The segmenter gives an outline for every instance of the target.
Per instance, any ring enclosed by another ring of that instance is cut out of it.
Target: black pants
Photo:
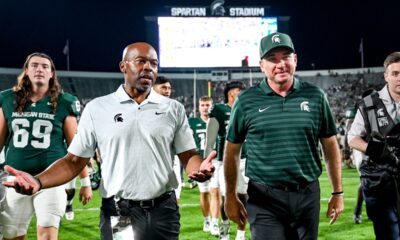
[[[131,219],[135,240],[178,240],[180,228],[180,215],[174,192],[172,192],[169,198],[152,207],[143,208],[139,205],[131,205],[129,209],[129,215]],[[113,240],[112,233],[111,222],[110,217],[117,215],[114,199],[103,199],[100,216],[100,222],[101,240]]]
[[[374,231],[376,240],[400,240],[400,223],[397,210],[397,206],[396,199],[397,201],[396,190],[397,192],[394,182],[388,182],[387,186],[380,186],[380,188],[373,190],[369,189],[364,183],[363,188],[363,195],[365,200],[366,206],[366,210],[368,217],[373,223]]]
[[[246,207],[248,214],[248,220],[250,225],[252,240],[270,240],[274,239],[279,240],[314,239],[318,239],[318,229],[320,209],[320,189],[318,180],[313,182],[301,189],[290,191],[273,188],[250,180],[248,187],[248,194],[249,198]]]

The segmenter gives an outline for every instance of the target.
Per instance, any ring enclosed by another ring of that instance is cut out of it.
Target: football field
[[[326,216],[327,203],[330,196],[331,190],[325,169],[320,179],[321,189],[321,208],[319,232],[319,239],[367,240],[374,239],[372,224],[366,217],[365,206],[363,209],[363,220],[362,224],[357,225],[353,223],[353,209],[355,205],[357,189],[359,182],[359,178],[355,169],[351,169],[343,168],[343,181],[345,196],[345,209],[340,219],[332,225],[329,224],[329,220]],[[94,191],[94,199],[86,206],[82,206],[78,201],[77,196],[74,201],[75,219],[71,221],[62,220],[59,236],[60,240],[99,240],[99,213],[100,199],[98,191]],[[180,207],[181,217],[181,229],[180,240],[205,240],[209,239],[213,240],[218,239],[202,231],[203,218],[199,206],[199,192],[197,187],[193,189],[184,188],[182,192]],[[36,239],[36,234],[35,223],[33,219],[28,235],[28,239]],[[231,230],[230,239],[234,240],[236,232],[235,224],[231,222]],[[248,229],[245,236],[250,240],[250,231]]]

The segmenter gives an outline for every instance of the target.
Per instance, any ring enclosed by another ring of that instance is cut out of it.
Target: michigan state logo
[[[304,101],[300,104],[300,108],[302,112],[303,111],[310,112],[309,102],[308,101]]]

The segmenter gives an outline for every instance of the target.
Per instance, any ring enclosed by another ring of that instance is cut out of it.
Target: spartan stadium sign
[[[180,7],[174,7],[172,8],[171,9],[171,16],[206,16],[206,8],[198,8]]]
[[[230,8],[229,9],[229,15],[232,16],[263,16],[265,15],[264,8],[250,8],[236,7],[232,7]]]
[[[215,16],[226,16],[239,17],[262,16],[266,16],[265,7],[228,7],[225,9],[221,4],[216,8],[211,8],[211,13],[208,15],[205,7],[171,7],[171,16],[182,17]]]

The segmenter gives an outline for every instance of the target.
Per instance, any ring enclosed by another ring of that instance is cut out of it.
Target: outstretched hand
[[[216,151],[212,151],[208,156],[207,158],[203,160],[198,171],[196,173],[196,171],[189,174],[188,177],[193,180],[200,182],[203,182],[211,178],[212,175],[215,169],[215,168],[212,164],[212,158],[213,160],[216,156]]]
[[[32,195],[37,192],[41,189],[41,185],[40,182],[31,175],[25,172],[15,169],[10,166],[6,165],[5,167],[4,165],[4,170],[14,176],[16,178],[10,181],[3,181],[2,184],[7,187],[12,187],[14,188],[16,192],[26,195]]]

